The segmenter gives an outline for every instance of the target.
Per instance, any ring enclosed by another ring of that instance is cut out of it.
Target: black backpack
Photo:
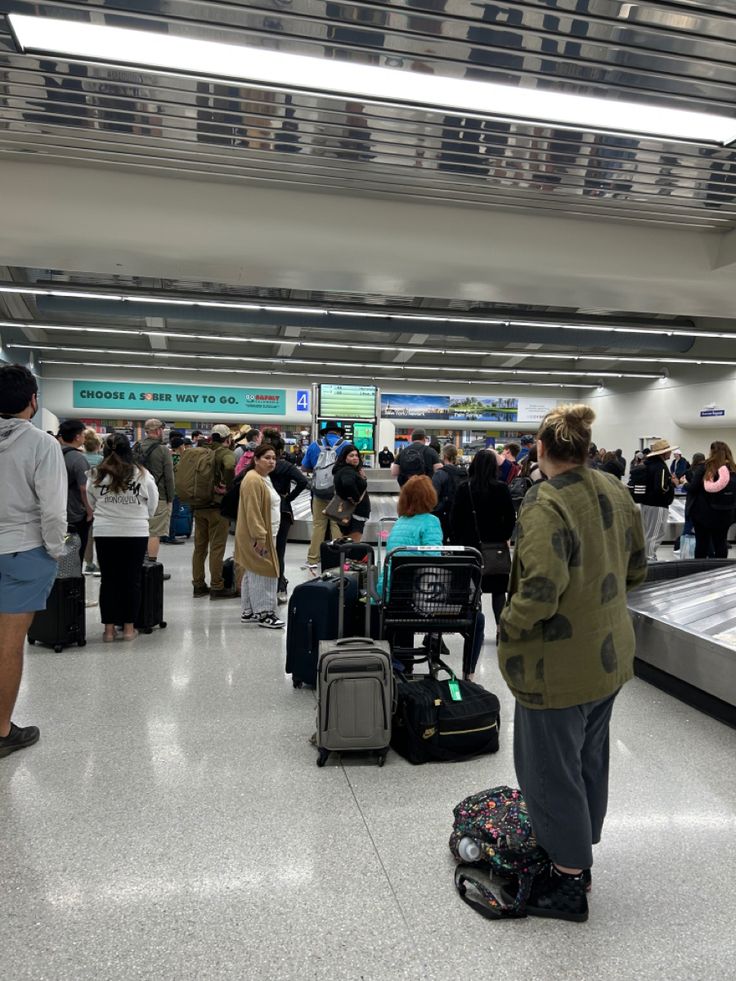
[[[402,450],[399,457],[400,479],[401,486],[408,481],[411,477],[419,475],[426,475],[427,471],[424,447],[417,446],[412,443]]]
[[[238,516],[240,492],[240,486],[245,476],[247,471],[242,471],[234,480],[230,488],[225,492],[220,503],[220,514],[224,517],[230,520],[237,520]]]
[[[731,472],[730,477],[729,484],[724,488],[718,492],[705,494],[709,505],[713,510],[725,512],[736,510],[736,473]]]
[[[630,472],[628,486],[634,501],[638,503],[644,503],[647,496],[648,470],[646,464],[642,463],[631,467]]]
[[[518,474],[509,483],[509,489],[514,509],[518,512],[524,497],[526,493],[532,485],[533,481],[528,477]]]

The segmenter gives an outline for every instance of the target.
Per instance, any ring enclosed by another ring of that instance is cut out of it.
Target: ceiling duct
[[[365,335],[371,332],[392,333],[421,329],[422,333],[432,336],[449,337],[478,344],[523,344],[583,348],[602,348],[618,351],[685,353],[691,349],[695,340],[694,336],[679,334],[667,336],[667,325],[662,325],[662,333],[623,333],[619,322],[614,330],[607,330],[603,324],[600,330],[574,331],[558,326],[543,327],[515,325],[511,316],[505,312],[502,316],[509,316],[511,327],[504,323],[498,325],[461,323],[440,319],[436,321],[403,319],[398,311],[395,316],[358,317],[334,312],[319,314],[276,312],[264,310],[242,311],[219,308],[214,309],[176,304],[76,299],[67,297],[37,296],[36,301],[39,314],[50,316],[100,317],[101,324],[108,318],[135,318],[143,321],[148,316],[209,325],[224,324],[247,328],[254,325],[277,328],[287,326],[313,330],[325,330]],[[432,311],[422,310],[422,316],[430,316]]]

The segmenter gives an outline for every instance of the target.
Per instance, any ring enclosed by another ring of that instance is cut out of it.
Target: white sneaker
[[[270,611],[257,616],[258,625],[265,628],[274,629],[281,629],[285,626],[285,622],[277,617],[273,611]]]

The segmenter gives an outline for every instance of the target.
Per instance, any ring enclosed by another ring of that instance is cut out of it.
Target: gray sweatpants
[[[609,724],[616,693],[604,699],[564,709],[529,710],[516,703],[514,737],[514,761],[519,784],[527,803],[532,825],[538,841],[556,864],[570,868],[589,868],[593,863],[592,845],[599,842],[607,807],[609,759]]]
[[[659,507],[641,504],[640,506],[643,529],[646,543],[646,556],[648,561],[656,561],[656,556],[657,549],[664,539],[667,527],[669,512],[668,507]]]

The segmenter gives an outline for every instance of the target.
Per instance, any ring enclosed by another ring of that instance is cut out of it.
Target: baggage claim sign
[[[259,389],[188,386],[143,383],[139,384],[93,381],[73,381],[73,407],[78,408],[101,409],[124,409],[128,412],[139,409],[151,415],[162,415],[165,409],[190,412],[194,410],[229,415],[284,415],[286,411],[286,394],[284,389]]]

